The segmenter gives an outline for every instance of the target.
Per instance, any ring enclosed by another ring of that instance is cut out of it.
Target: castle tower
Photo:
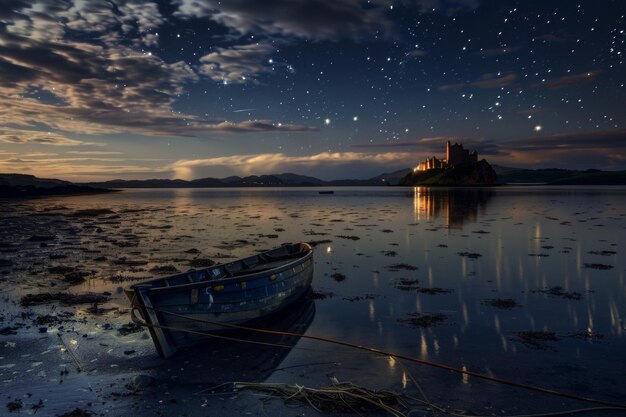
[[[478,153],[474,150],[466,150],[461,143],[457,143],[453,144],[449,141],[446,142],[446,160],[440,160],[435,156],[419,162],[418,166],[413,171],[425,171],[433,169],[444,169],[467,164],[476,163],[478,160]]]

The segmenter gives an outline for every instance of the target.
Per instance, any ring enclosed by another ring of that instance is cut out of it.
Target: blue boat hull
[[[134,285],[125,292],[133,305],[133,315],[137,310],[149,329],[158,353],[166,358],[174,354],[178,349],[199,343],[210,337],[220,336],[232,329],[227,325],[250,325],[269,316],[298,301],[309,290],[313,277],[312,248],[305,243],[275,250],[295,251],[282,260],[270,255],[274,251],[226,264]]]

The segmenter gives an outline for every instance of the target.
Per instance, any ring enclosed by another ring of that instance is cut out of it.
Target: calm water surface
[[[292,241],[323,241],[315,247],[314,304],[307,307],[299,327],[290,321],[285,328],[388,350],[468,370],[613,401],[626,400],[626,256],[626,187],[569,188],[515,187],[484,189],[389,188],[334,188],[334,195],[319,195],[319,189],[148,189],[90,196],[38,199],[4,204],[0,210],[6,226],[0,233],[5,248],[19,243],[20,251],[0,255],[14,263],[1,285],[14,299],[27,292],[50,291],[44,283],[57,279],[46,271],[52,265],[74,265],[91,272],[86,282],[70,289],[75,292],[113,292],[112,308],[128,309],[119,287],[153,276],[151,268],[165,266],[188,270],[193,259],[209,258],[223,262]],[[432,401],[455,407],[496,414],[573,408],[586,405],[528,393],[453,373],[302,339],[289,342],[293,348],[264,359],[257,347],[240,348],[237,358],[259,358],[263,363],[247,365],[264,369],[255,379],[316,386],[330,384],[330,377],[371,387],[414,391],[409,377],[415,377]],[[109,366],[119,349],[135,346],[134,360],[155,356],[149,339],[132,336],[107,349],[85,346],[86,353],[96,351]],[[89,217],[72,217],[73,212],[93,208],[108,208],[115,213]],[[53,232],[58,238],[43,246],[29,240],[32,235]],[[105,315],[94,320],[116,324],[128,322],[128,315]],[[410,321],[418,313],[438,320],[424,327]],[[525,339],[520,332],[544,332],[550,340]],[[188,374],[184,378],[204,381],[208,375]],[[507,309],[492,301],[503,299],[514,304]],[[254,379],[249,375],[227,375],[232,379]],[[6,304],[5,316],[19,308]],[[217,382],[214,372],[208,380]]]

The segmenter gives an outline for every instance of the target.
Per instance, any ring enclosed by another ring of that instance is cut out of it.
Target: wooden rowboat
[[[132,286],[124,291],[132,303],[133,320],[147,326],[159,354],[165,358],[170,357],[180,348],[194,345],[213,335],[219,335],[230,330],[229,325],[250,325],[280,311],[298,300],[309,290],[313,275],[313,248],[305,243],[285,244],[272,250],[232,262],[147,281]],[[137,311],[142,318],[136,316]]]

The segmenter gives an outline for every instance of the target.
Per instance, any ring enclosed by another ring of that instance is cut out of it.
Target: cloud
[[[485,143],[494,150],[488,161],[499,164],[523,166],[536,168],[541,167],[555,167],[585,169],[589,168],[614,169],[625,169],[626,157],[626,129],[611,129],[586,132],[563,132],[547,135],[525,137],[501,142],[489,141]],[[480,156],[482,150],[478,150]]]
[[[457,90],[468,87],[474,87],[482,89],[491,89],[504,88],[513,85],[517,79],[517,75],[511,72],[503,75],[500,73],[495,74],[493,73],[487,73],[482,75],[480,79],[469,83],[462,83],[442,85],[437,89],[440,91],[448,91]]]
[[[217,48],[216,51],[206,55],[200,58],[201,65],[199,71],[203,75],[207,76],[214,80],[235,83],[243,83],[255,80],[256,76],[264,72],[270,72],[272,68],[265,64],[267,56],[273,52],[274,48],[270,45],[266,43],[259,43],[248,45],[237,45],[226,48]]]
[[[419,156],[415,154],[414,159],[422,159],[427,156],[439,155],[445,158],[445,148],[448,141],[452,143],[462,143],[466,149],[475,150],[482,156],[503,155],[498,144],[488,140],[456,136],[438,136],[436,137],[427,137],[406,141],[378,143],[356,144],[351,146],[357,148],[415,148],[414,152],[419,152]]]
[[[174,111],[173,106],[189,85],[198,81],[200,75],[185,61],[167,62],[159,57],[137,50],[144,42],[156,42],[154,31],[164,20],[155,4],[134,0],[121,0],[115,4],[98,0],[64,1],[43,0],[36,3],[13,1],[12,12],[6,14],[5,23],[0,25],[0,109],[0,125],[18,126],[27,129],[43,125],[53,130],[96,135],[109,133],[130,132],[149,135],[186,136],[231,132],[285,131],[289,132],[312,131],[309,127],[256,121],[221,123]],[[39,101],[34,94],[24,95],[33,91],[41,91],[53,96],[55,100]],[[236,71],[234,61],[224,65],[227,77]],[[28,141],[23,137],[5,137],[5,141],[20,142]],[[71,144],[57,137],[56,144]],[[46,141],[40,135],[37,140]]]
[[[33,152],[29,153],[20,155],[26,158],[39,157],[46,157],[55,156],[59,155],[57,153],[37,152]]]
[[[54,146],[83,146],[87,145],[92,146],[104,146],[101,143],[87,142],[69,138],[61,134],[53,132],[46,132],[30,130],[24,130],[0,127],[0,142],[15,144],[34,144]]]
[[[66,154],[87,155],[119,155],[123,154],[123,152],[111,151],[67,151]]]
[[[567,87],[596,80],[602,72],[601,70],[594,70],[587,72],[565,76],[551,79],[541,83],[534,84],[533,87],[545,87],[551,89],[558,89]]]
[[[560,132],[549,135],[531,136],[505,141],[484,141],[483,146],[479,144],[475,147],[481,155],[491,155],[489,160],[496,163],[519,165],[533,167],[557,167],[585,169],[593,167],[608,169],[624,169],[624,164],[626,160],[626,129],[611,129],[605,130],[582,132]]]
[[[43,0],[31,1],[9,0],[9,5],[3,5],[4,14],[0,13],[0,18],[9,23],[9,31],[15,35],[27,37],[35,41],[41,41],[53,39],[62,39],[67,29],[78,32],[83,32],[96,35],[104,35],[101,40],[114,39],[116,34],[134,35],[132,37],[140,40],[165,21],[156,3],[142,0],[119,0],[113,1],[89,0]]]
[[[11,88],[16,88],[21,83],[30,82],[36,80],[40,75],[39,71],[25,66],[15,64],[0,57],[0,73],[2,77],[1,83],[6,87]]]
[[[355,171],[367,172],[412,166],[417,162],[415,152],[396,152],[376,153],[354,152],[324,152],[319,154],[296,156],[277,153],[235,155],[200,159],[182,159],[166,165],[163,160],[142,158],[92,157],[28,157],[24,155],[17,157],[11,155],[11,159],[0,160],[0,172],[28,172],[35,175],[83,181],[102,180],[120,177],[129,178],[173,178],[194,179],[208,176],[223,177],[230,175],[270,174],[278,172],[293,171],[318,175],[321,172],[332,172],[333,178],[346,178],[354,176]],[[135,161],[144,161],[146,164],[136,164]]]
[[[495,74],[485,74],[478,80],[472,83],[472,87],[473,86],[483,89],[488,89],[501,88],[509,86],[513,84],[517,78],[517,75],[514,73],[509,73],[505,75]]]
[[[391,23],[384,13],[388,6],[387,1],[371,1],[368,5],[352,0],[266,0],[261,2],[256,0],[232,0],[226,1],[208,0],[204,1],[192,0],[179,0],[179,8],[174,14],[181,18],[209,18],[227,27],[239,35],[251,33],[273,36],[295,37],[316,40],[335,40],[341,38],[359,39],[374,32],[384,35],[388,33]]]
[[[275,123],[267,120],[254,120],[252,121],[245,121],[236,123],[230,122],[224,122],[216,124],[211,127],[216,132],[234,133],[239,132],[267,132],[271,131],[294,132],[310,132],[317,131],[319,128],[300,125]],[[205,127],[200,127],[200,129],[208,129]]]
[[[471,83],[455,83],[453,84],[448,84],[440,85],[437,89],[437,90],[442,91],[452,91],[459,90],[466,87],[471,86]]]
[[[26,154],[8,159],[0,159],[0,172],[8,172],[29,173],[41,177],[59,178],[82,181],[110,179],[114,176],[122,176],[128,178],[143,178],[147,175],[166,177],[171,176],[172,172],[163,166],[162,160],[146,159],[132,159],[97,157],[86,158],[82,157],[70,158],[51,158],[52,154],[45,154],[40,157],[36,154]],[[134,161],[142,161],[148,165],[135,164]]]
[[[281,153],[271,153],[252,155],[237,155],[190,160],[179,160],[170,165],[170,169],[175,172],[175,178],[189,179],[201,177],[202,168],[212,168],[217,172],[223,173],[227,172],[247,175],[254,174],[267,174],[294,169],[299,169],[315,167],[326,167],[335,169],[341,166],[356,165],[374,165],[379,167],[385,167],[390,165],[411,166],[415,163],[415,153],[404,152],[370,153],[356,152],[324,152],[319,154],[300,156],[292,156]]]
[[[157,4],[145,1],[138,2],[134,1],[130,1],[118,7],[121,13],[124,17],[122,20],[123,24],[122,28],[125,33],[129,33],[134,31],[138,32],[139,36],[138,44],[142,44],[148,46],[156,46],[158,43],[158,36],[151,32],[158,27],[164,22],[164,18],[160,13]]]
[[[536,167],[562,167],[584,169],[592,167],[611,169],[625,169],[626,157],[626,129],[612,129],[587,132],[563,132],[539,136],[532,136],[503,141],[497,141],[488,139],[450,136],[426,137],[408,141],[358,144],[352,147],[369,149],[404,148],[411,149],[414,160],[434,155],[445,156],[445,145],[447,141],[462,143],[466,149],[476,150],[480,158],[485,157],[491,162],[497,164]]]
[[[524,151],[548,151],[556,149],[574,150],[597,149],[613,149],[612,153],[620,153],[626,151],[626,129],[612,129],[608,130],[603,130],[587,132],[572,132],[556,133],[551,135],[538,137],[529,137],[505,142],[508,149],[516,149]]]
[[[406,141],[396,141],[377,143],[354,144],[352,147],[357,148],[386,148],[409,147],[417,147],[426,150],[441,150],[445,145],[447,141],[456,142],[463,141],[464,138],[456,136],[439,136],[437,137],[427,137]]]

